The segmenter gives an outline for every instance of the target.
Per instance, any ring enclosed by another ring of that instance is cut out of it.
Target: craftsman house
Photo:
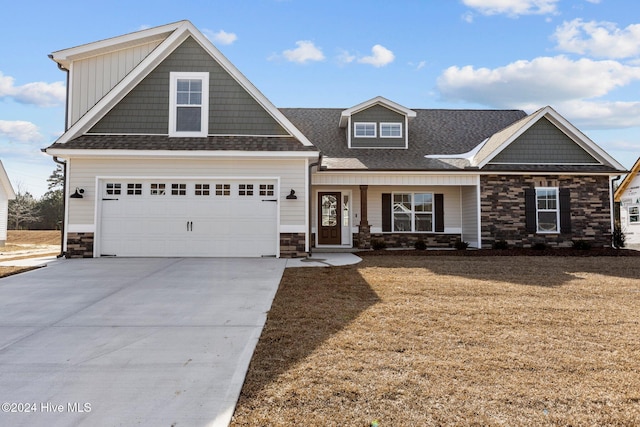
[[[66,132],[45,151],[66,167],[65,252],[68,257],[133,256],[187,256],[282,257],[303,256],[314,247],[339,248],[368,248],[373,238],[386,241],[388,246],[409,246],[421,239],[430,247],[452,247],[458,239],[473,247],[489,247],[498,239],[515,246],[529,246],[541,241],[554,246],[569,246],[573,240],[587,240],[597,246],[610,246],[612,225],[612,179],[625,171],[621,165],[549,106],[530,114],[512,110],[444,110],[412,109],[381,97],[338,109],[277,108],[187,20],[55,52],[50,56],[68,75]]]

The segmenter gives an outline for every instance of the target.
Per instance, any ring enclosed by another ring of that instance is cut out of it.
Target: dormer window
[[[402,123],[380,123],[380,138],[402,138]]]
[[[340,118],[339,127],[347,129],[346,140],[348,149],[407,149],[409,145],[408,136],[409,121],[416,117],[416,112],[382,97],[377,97],[342,111]]]
[[[208,129],[209,73],[205,72],[172,72],[170,75],[170,101],[169,124],[169,136],[196,137],[206,137],[208,133]]]
[[[358,138],[376,138],[377,136],[376,131],[377,123],[373,122],[355,122],[354,125],[354,136]]]

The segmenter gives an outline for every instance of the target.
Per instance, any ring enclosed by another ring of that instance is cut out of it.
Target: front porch
[[[362,173],[339,174],[332,172],[320,172],[312,176],[312,202],[311,209],[312,233],[311,246],[315,249],[370,249],[373,242],[382,241],[387,248],[413,248],[416,241],[423,241],[428,248],[440,249],[453,248],[458,240],[469,243],[469,247],[480,247],[479,177],[470,175],[429,175],[417,173],[390,174]]]

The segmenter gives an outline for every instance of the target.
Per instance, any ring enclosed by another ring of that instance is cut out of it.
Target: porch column
[[[367,195],[368,185],[360,185],[360,218],[358,238],[358,248],[363,249],[369,249],[371,244],[371,239],[370,226],[368,222],[368,202]]]

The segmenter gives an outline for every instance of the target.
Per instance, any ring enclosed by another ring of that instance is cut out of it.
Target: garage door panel
[[[165,195],[151,194],[151,181],[139,181],[141,191],[135,195],[117,194],[107,196],[118,200],[103,200],[101,207],[100,238],[100,255],[135,256],[226,256],[230,257],[276,255],[278,243],[277,228],[277,202],[264,200],[275,200],[274,196],[260,196],[258,190],[260,182],[270,186],[274,195],[275,181],[254,182],[254,195],[240,194],[240,184],[248,181],[227,181],[229,186],[223,194],[216,195],[214,181],[209,182],[209,193],[196,193],[196,181],[184,181],[185,195],[171,195],[171,182],[178,183],[168,178],[165,182]],[[126,188],[127,183],[121,181],[121,188]],[[204,181],[197,180],[201,190]]]

